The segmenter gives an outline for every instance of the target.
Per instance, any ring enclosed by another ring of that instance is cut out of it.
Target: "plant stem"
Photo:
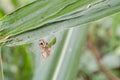
[[[116,76],[111,73],[101,61],[100,55],[98,54],[100,54],[94,44],[92,37],[93,36],[89,33],[88,37],[88,41],[89,49],[91,50],[92,54],[95,58],[98,65],[100,69],[109,79],[110,80],[119,80]]]
[[[4,80],[3,72],[3,68],[1,55],[1,46],[0,49],[0,80]]]

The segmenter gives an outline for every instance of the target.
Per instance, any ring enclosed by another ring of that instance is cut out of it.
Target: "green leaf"
[[[28,46],[30,45],[23,45],[21,46],[9,47],[5,47],[7,46],[2,47],[2,56],[8,61],[4,62],[3,60],[3,68],[4,72],[5,80],[10,80],[8,79],[15,80],[21,80],[25,79],[27,80],[31,80],[31,79],[33,76],[34,65],[33,54],[31,54],[31,53]]]
[[[56,18],[72,12],[78,9],[82,6],[86,5],[93,1],[96,1],[94,0],[38,0],[30,4],[25,6],[26,7],[21,8],[14,12],[4,17],[0,20],[0,38],[4,40],[2,41],[6,41],[2,38],[7,38],[5,37],[16,35],[26,31],[36,29],[40,27],[43,27],[41,26],[51,22],[52,20],[52,23],[55,18]],[[22,40],[20,39],[16,40],[18,41]],[[54,7],[55,6],[57,7]]]
[[[14,35],[27,30],[34,29],[41,26],[42,25],[49,22],[49,20],[51,20],[55,18],[70,12],[76,10],[76,9],[81,7],[81,5],[77,3],[83,2],[81,3],[86,2],[86,1],[74,0],[44,0],[40,1],[42,0],[38,0],[34,2],[20,9],[19,9],[16,11],[8,15],[4,18],[1,20],[2,24],[0,30],[5,30],[3,34],[0,35],[5,35],[12,34]],[[6,31],[11,31],[11,30],[13,31],[9,33]],[[74,7],[71,9],[69,8]],[[87,0],[88,1],[90,2],[91,1]],[[17,27],[19,28],[16,28]]]
[[[0,49],[0,80],[4,80],[3,72],[3,68],[1,55],[1,46]]]
[[[56,43],[56,37],[54,37],[51,39],[51,42],[50,40],[48,44],[50,48],[51,47]]]
[[[11,46],[24,44],[30,42],[34,42],[32,41],[37,40],[55,32],[68,28],[75,27],[73,26],[84,24],[82,23],[87,23],[92,21],[97,20],[106,16],[116,13],[120,11],[120,0],[103,0],[92,5],[88,8],[81,8],[81,6],[83,6],[93,1],[87,0],[84,1],[80,0],[69,0],[59,1],[53,0],[49,1],[45,0],[47,1],[37,1],[26,6],[25,7],[18,10],[7,16],[0,21],[0,30],[1,42],[5,42],[8,41],[7,45]],[[7,40],[7,39],[10,35],[11,36],[10,39]],[[71,9],[72,6],[76,7],[73,9]],[[80,7],[78,3],[82,4],[80,5]],[[78,9],[82,9],[83,10],[78,10]],[[55,6],[57,7],[54,7]]]
[[[35,75],[33,79],[36,80],[40,79],[41,80],[73,80],[76,76],[78,68],[80,55],[81,53],[82,47],[84,44],[86,36],[87,28],[86,26],[85,28],[85,24],[83,27],[73,28],[75,29],[70,29],[69,31],[67,30],[61,33],[60,31],[60,36],[57,36],[57,40],[55,46],[54,46],[55,48],[54,52],[47,58],[49,59],[44,60],[40,59],[40,51],[38,46],[37,45],[39,44],[37,44],[33,47],[37,47],[35,48],[36,56],[36,66]]]

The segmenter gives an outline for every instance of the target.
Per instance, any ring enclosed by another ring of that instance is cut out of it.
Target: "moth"
[[[42,39],[38,41],[40,42],[39,43],[41,54],[43,58],[44,59],[45,59],[50,55],[52,54],[52,51],[48,44],[48,42]]]

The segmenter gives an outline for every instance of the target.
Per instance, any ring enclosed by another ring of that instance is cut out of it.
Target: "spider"
[[[46,59],[50,54],[51,56],[52,52],[48,44],[48,42],[42,39],[40,41],[39,39],[39,44],[41,52],[43,58]]]

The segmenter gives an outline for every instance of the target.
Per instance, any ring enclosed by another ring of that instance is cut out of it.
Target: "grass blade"
[[[87,30],[88,29],[84,27],[86,26],[82,27],[81,29],[81,27],[69,30],[68,32],[68,30],[63,33],[62,31],[61,36],[62,37],[57,37],[57,41],[55,45],[55,49],[54,53],[50,56],[49,56],[47,60],[43,61],[41,58],[41,60],[37,59],[36,62],[37,63],[36,66],[37,66],[34,78],[34,80],[39,80],[37,79],[44,80],[73,80],[76,75],[78,67],[79,61],[81,50],[85,40]],[[40,58],[40,53],[37,53],[41,51],[37,51],[36,56],[37,54],[37,58]],[[39,50],[40,49],[35,49],[35,51],[38,50]]]
[[[120,11],[120,1],[118,0],[104,0],[102,1],[97,3],[86,9],[86,8],[81,11],[82,10],[78,11],[74,12],[75,13],[65,15],[63,14],[58,17],[59,16],[55,17],[54,18],[51,22],[51,18],[46,24],[42,25],[38,28],[29,30],[19,34],[19,32],[20,31],[17,31],[18,33],[14,33],[14,29],[13,31],[8,29],[6,29],[5,32],[4,31],[4,29],[1,33],[3,37],[4,35],[4,38],[1,42],[5,42],[7,41],[3,40],[10,36],[14,34],[14,36],[12,36],[9,40],[8,38],[8,42],[7,45],[12,46],[24,44],[29,42],[33,42],[34,40],[38,40],[43,37],[53,33],[64,29],[73,27],[79,25],[83,24],[84,22],[84,24],[92,21],[97,20],[106,16],[116,13]],[[8,31],[6,31],[6,30],[10,30]],[[19,30],[21,29],[17,29]]]
[[[4,80],[3,72],[3,68],[1,55],[1,46],[0,49],[0,80]]]

